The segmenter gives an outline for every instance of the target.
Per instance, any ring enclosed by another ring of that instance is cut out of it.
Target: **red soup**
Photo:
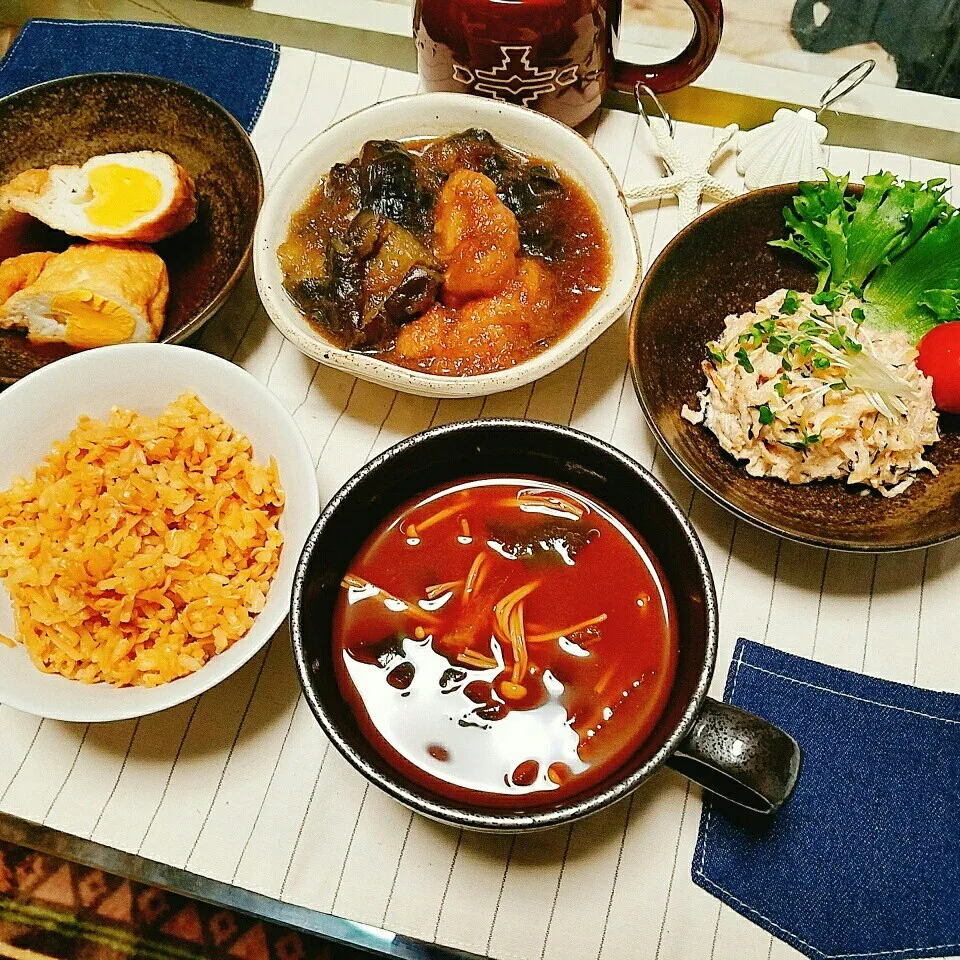
[[[480,477],[437,489],[403,506],[383,523],[363,545],[344,578],[334,617],[335,661],[339,686],[364,732],[387,761],[407,777],[448,798],[485,807],[553,802],[580,792],[616,770],[650,734],[665,706],[676,670],[677,634],[674,601],[658,564],[643,539],[618,516],[579,491],[533,478]]]

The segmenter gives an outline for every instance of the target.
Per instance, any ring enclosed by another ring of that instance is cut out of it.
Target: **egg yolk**
[[[128,225],[156,208],[162,198],[163,190],[161,182],[154,174],[139,168],[112,163],[96,167],[89,172],[89,181],[95,197],[86,207],[86,217],[92,225],[109,228],[118,228]]]
[[[66,326],[65,342],[76,349],[83,349],[126,342],[132,337],[136,330],[136,321],[130,313],[118,304],[88,290],[80,289],[55,295],[50,302],[54,317]]]

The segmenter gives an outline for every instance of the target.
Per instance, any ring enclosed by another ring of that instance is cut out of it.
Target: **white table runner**
[[[355,774],[324,738],[299,692],[285,629],[237,675],[192,703],[134,722],[85,726],[42,720],[0,706],[0,809],[23,818],[286,901],[481,954],[512,960],[722,960],[780,960],[798,954],[694,885],[689,876],[699,818],[700,790],[671,772],[663,772],[618,806],[569,828],[514,839],[458,832],[413,815]],[[222,311],[203,331],[202,347],[238,362],[271,388],[294,415],[314,453],[324,501],[368,459],[399,439],[438,423],[475,417],[522,416],[570,424],[615,444],[657,473],[689,513],[706,546],[721,598],[721,646],[712,694],[721,695],[734,643],[741,635],[841,667],[960,693],[956,596],[960,586],[960,544],[881,558],[833,553],[787,543],[738,521],[691,488],[658,450],[642,418],[626,368],[626,322],[622,319],[584,354],[533,387],[478,400],[440,401],[397,394],[318,365],[281,339],[260,305],[249,274]],[[417,77],[406,73],[287,48],[253,137],[269,186],[300,146],[330,123],[370,103],[417,90]],[[627,187],[661,172],[644,125],[633,115],[606,111],[590,129],[591,137]],[[916,178],[943,176],[960,183],[958,168],[903,156],[832,147],[829,167],[857,176],[883,167]],[[637,211],[644,261],[649,263],[678,228],[676,203],[668,200]],[[677,136],[685,146],[704,148],[717,133],[713,128],[679,123]],[[739,184],[731,156],[717,167],[723,181]]]

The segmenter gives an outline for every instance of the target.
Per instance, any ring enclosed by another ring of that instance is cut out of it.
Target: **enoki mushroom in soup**
[[[664,708],[674,677],[677,653],[676,615],[669,587],[647,544],[618,515],[579,491],[531,478],[478,477],[433,491],[397,510],[369,537],[349,567],[333,619],[337,680],[363,731],[388,762],[410,778],[445,796],[489,807],[554,800],[581,792],[616,770],[648,738]]]

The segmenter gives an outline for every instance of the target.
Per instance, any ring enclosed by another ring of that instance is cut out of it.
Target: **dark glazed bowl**
[[[255,222],[263,199],[263,181],[257,156],[244,129],[222,106],[190,87],[165,79],[138,74],[106,73],[81,75],[40,84],[0,99],[0,184],[25,170],[55,164],[79,164],[98,154],[155,149],[169,154],[195,179],[198,202],[197,220],[182,232],[153,245],[168,267],[171,291],[161,341],[178,344],[197,331],[223,303],[249,263]],[[72,243],[84,241],[50,229],[29,217],[8,212],[0,217],[0,259],[37,250],[63,250]],[[21,332],[0,331],[0,383],[10,383],[50,361],[73,352],[68,346],[42,347],[30,343]]]
[[[706,694],[715,663],[717,639],[717,601],[708,563],[695,532],[670,495],[644,468],[612,447],[569,428],[529,421],[491,419],[438,427],[399,443],[359,470],[328,503],[307,541],[295,576],[291,608],[291,631],[296,665],[308,702],[321,726],[348,762],[388,794],[426,816],[467,829],[506,831],[552,827],[598,811],[628,794],[662,765],[690,732]],[[342,697],[334,675],[330,625],[341,579],[361,544],[393,509],[433,486],[489,472],[532,475],[574,486],[616,510],[641,533],[660,561],[676,599],[680,631],[679,663],[669,702],[655,730],[624,767],[584,793],[554,804],[505,810],[458,804],[402,777],[367,741]]]
[[[722,450],[716,438],[703,426],[689,423],[679,415],[684,404],[692,404],[706,381],[699,365],[706,356],[705,343],[720,336],[727,315],[751,310],[756,302],[782,287],[812,292],[817,282],[807,262],[795,254],[768,246],[768,241],[786,235],[782,212],[797,192],[796,183],[760,189],[719,205],[694,221],[670,242],[647,273],[632,313],[629,336],[630,365],[637,394],[651,428],[672,459],[694,484],[734,514],[766,530],[808,544],[850,551],[879,552],[925,547],[960,536],[960,436],[958,418],[940,417],[942,440],[927,450],[927,457],[940,470],[939,477],[923,472],[906,492],[890,500],[834,480],[793,486],[777,479],[752,477]]]

